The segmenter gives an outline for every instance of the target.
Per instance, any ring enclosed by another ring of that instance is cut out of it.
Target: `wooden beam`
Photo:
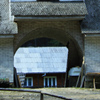
[[[17,75],[20,88],[21,88],[21,83],[19,77],[19,75]]]
[[[96,72],[98,73],[87,73],[86,76],[91,76],[95,77],[96,76],[100,76],[100,73]]]
[[[41,91],[37,90],[24,89],[19,89],[7,88],[0,88],[0,92],[1,90],[4,91],[12,91],[25,92],[30,92],[37,93],[41,93]]]
[[[62,96],[52,94],[46,93],[41,93],[44,95],[48,95],[49,96],[58,98],[66,100],[73,100]]]

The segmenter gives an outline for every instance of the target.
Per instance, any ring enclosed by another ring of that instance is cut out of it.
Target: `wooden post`
[[[96,89],[95,82],[95,76],[93,79],[93,85],[94,89]]]
[[[44,100],[43,95],[43,93],[41,93],[40,96],[40,100]]]
[[[19,75],[17,75],[18,80],[19,84],[20,89],[21,87],[21,83],[19,77]]]
[[[78,78],[76,83],[76,87],[78,87],[79,82],[81,74],[80,74]]]
[[[83,76],[83,79],[82,77],[80,88],[82,88],[84,82],[85,76]]]

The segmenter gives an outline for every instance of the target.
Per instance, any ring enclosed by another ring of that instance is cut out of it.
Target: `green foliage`
[[[7,78],[5,79],[0,79],[0,87],[5,87],[3,88],[9,87],[9,79]]]
[[[36,47],[47,47],[50,46],[48,47],[52,46],[50,47],[55,46],[63,46],[63,44],[56,40],[47,38],[36,38],[38,39],[31,40],[23,44],[22,47],[27,47],[31,46]]]
[[[58,41],[54,40],[50,40],[49,42],[48,40],[48,46],[64,46]]]

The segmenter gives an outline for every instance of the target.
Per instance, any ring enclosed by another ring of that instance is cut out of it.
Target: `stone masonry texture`
[[[99,38],[100,30],[100,0],[85,0],[85,2],[72,2],[74,3],[69,2],[63,3],[43,2],[12,2],[12,4],[10,0],[0,0],[0,78],[9,78],[10,82],[13,82],[13,55],[16,51],[21,45],[29,40],[44,37],[55,39],[64,44],[65,46],[69,41],[69,48],[68,46],[69,51],[68,64],[69,68],[77,66],[81,66],[83,58],[84,55],[85,64],[85,68],[84,72],[88,73],[89,72],[100,72],[100,60],[100,36]],[[18,21],[14,22],[15,17],[19,17],[23,18],[23,17],[27,18],[28,17],[35,17],[36,19],[37,20]],[[78,18],[83,17],[84,19],[71,20],[67,19],[62,20],[56,19],[52,19],[55,18],[61,17],[63,18],[67,17],[76,18],[76,15]],[[47,20],[41,20],[38,18],[43,18],[41,17],[46,17]],[[91,37],[87,35],[89,32],[89,34],[93,33]],[[95,33],[99,33],[97,37],[96,38]],[[53,17],[50,20],[49,17]],[[83,33],[84,33],[86,34],[82,34]]]
[[[83,31],[83,33],[89,32],[89,33],[92,32],[93,33],[93,31],[99,32],[100,33],[100,0],[85,0],[85,3],[87,7],[87,10],[88,10],[88,14],[86,15],[86,18],[85,18],[82,23],[82,31]],[[89,32],[89,31],[91,31]]]
[[[100,72],[100,37],[86,37],[85,40],[85,65],[86,73],[89,72]]]
[[[13,62],[13,39],[11,38],[0,38],[0,78],[9,78],[9,81],[12,82],[13,82],[13,65],[14,67]]]
[[[17,25],[14,21],[13,23],[13,17],[11,15],[11,11],[10,0],[0,0],[0,14],[1,18],[0,23],[0,34],[16,34],[17,32]]]
[[[27,20],[24,24],[24,22],[19,22],[17,23],[18,25],[19,34],[14,37],[14,51],[15,53],[18,47],[19,49],[19,45],[20,46],[24,43],[32,39],[44,37],[55,39],[64,44],[65,45],[67,45],[68,41],[70,42],[69,45],[69,62],[68,60],[69,64],[70,67],[77,66],[81,65],[83,53],[83,37],[81,33],[80,35],[80,29],[79,22],[77,21],[65,21],[67,22],[60,21],[52,22],[54,21],[49,21],[41,22],[37,21],[27,22]],[[73,38],[74,36],[74,40]]]
[[[86,6],[85,3],[63,3],[55,2],[57,3],[47,2],[33,2],[35,3],[29,2],[14,2],[14,4],[13,2],[11,6],[12,10],[12,15],[18,16],[19,15],[27,16],[28,15],[36,16],[40,15],[45,16],[43,15],[48,16],[59,16],[63,15],[62,16],[70,15],[74,16],[72,15],[76,15],[78,16],[87,14]]]

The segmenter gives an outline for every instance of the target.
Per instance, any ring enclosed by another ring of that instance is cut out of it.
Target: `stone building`
[[[46,37],[55,39],[67,46],[69,50],[68,61],[68,70],[74,66],[82,66],[82,61],[84,65],[84,69],[83,71],[85,76],[87,73],[99,73],[100,71],[100,49],[100,19],[100,9],[99,4],[100,6],[100,0],[64,0],[54,1],[49,0],[49,2],[45,0],[31,1],[33,0],[11,0],[0,0],[0,78],[9,78],[10,82],[14,83],[13,82],[13,67],[14,67],[13,63],[14,55],[18,48],[27,41],[38,38],[42,37]],[[88,81],[92,79],[92,77],[88,76],[86,76],[85,79],[85,87],[90,87],[92,82]]]

